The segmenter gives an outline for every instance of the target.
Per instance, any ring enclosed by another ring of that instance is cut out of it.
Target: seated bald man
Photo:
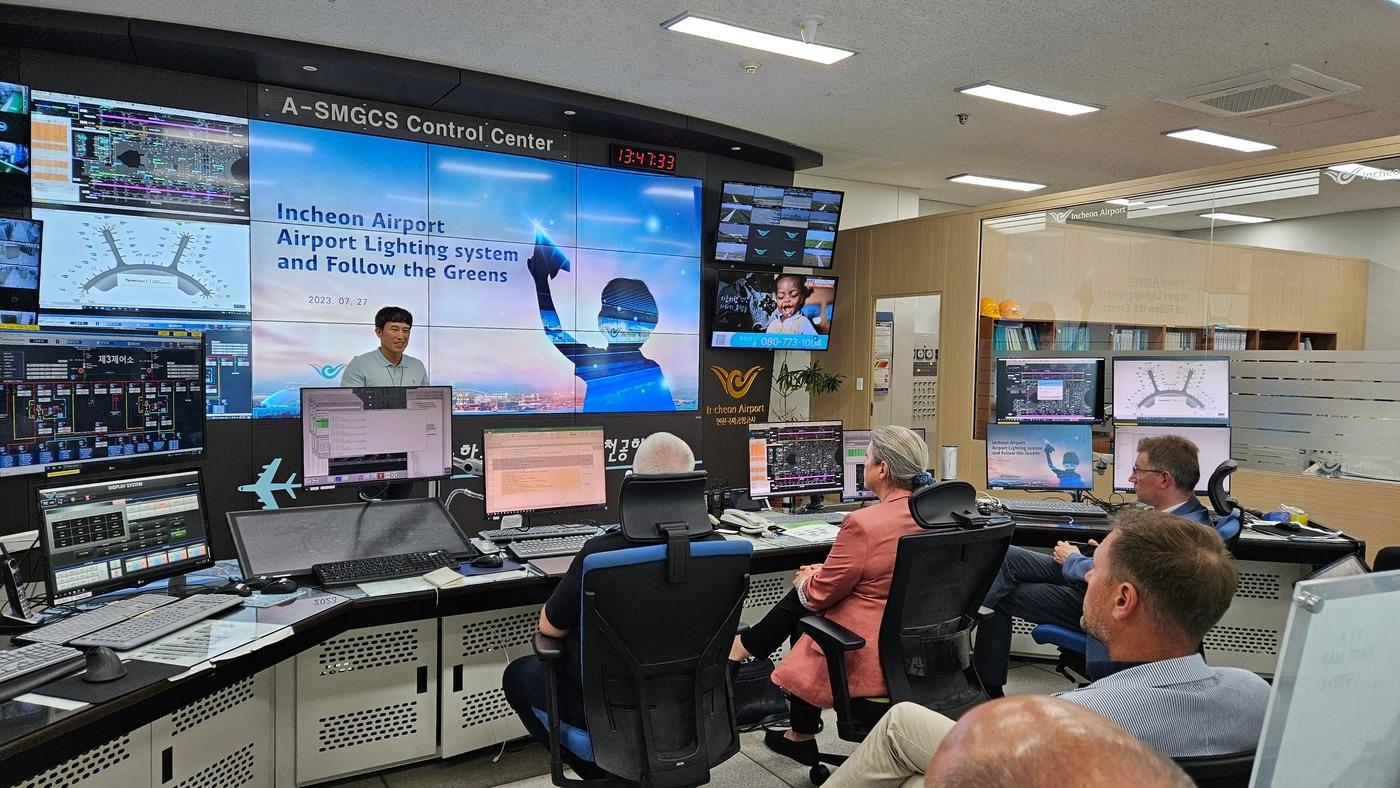
[[[634,547],[619,530],[610,530],[590,538],[581,549],[540,612],[538,630],[546,636],[564,639],[563,673],[559,688],[561,719],[577,727],[585,727],[577,626],[581,615],[582,564],[586,555]],[[509,704],[521,719],[524,726],[537,741],[548,748],[549,738],[547,727],[533,712],[533,708],[547,709],[547,666],[532,654],[516,659],[508,665],[502,679],[503,691]],[[682,439],[670,433],[658,432],[646,437],[635,451],[631,472],[638,475],[665,475],[693,472],[695,461],[692,450]],[[580,776],[590,779],[606,777],[606,773],[593,764],[577,758],[566,748],[561,750],[562,757]],[[722,540],[721,534],[711,532],[695,541]]]
[[[1061,694],[1059,698],[1098,711],[1138,739],[1171,757],[1222,755],[1256,749],[1269,696],[1269,685],[1257,675],[1238,668],[1211,668],[1197,651],[1204,636],[1228,608],[1239,579],[1220,535],[1188,520],[1159,512],[1135,511],[1120,514],[1115,527],[1097,551],[1094,567],[1090,570],[1081,623],[1085,631],[1102,641],[1118,671],[1085,687]],[[900,786],[908,777],[919,773],[955,724],[948,717],[911,703],[899,703],[885,715],[847,761],[832,776],[826,786]]]
[[[1107,718],[1081,706],[1046,696],[1030,695],[994,701],[971,710],[952,728],[932,757],[923,783],[926,788],[1062,788],[1066,786],[1133,786],[1137,788],[1191,788],[1194,784],[1180,768]]]

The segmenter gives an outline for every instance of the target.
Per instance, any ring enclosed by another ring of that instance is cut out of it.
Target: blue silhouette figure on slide
[[[641,349],[658,323],[658,306],[647,285],[641,280],[621,277],[610,280],[602,290],[598,327],[609,339],[606,348],[595,348],[579,342],[563,328],[553,301],[549,280],[572,268],[569,259],[542,230],[536,230],[534,254],[527,260],[527,267],[535,282],[539,309],[544,331],[556,349],[574,363],[576,375],[587,384],[583,405],[584,412],[655,411],[674,411],[675,403],[660,365],[642,354]]]

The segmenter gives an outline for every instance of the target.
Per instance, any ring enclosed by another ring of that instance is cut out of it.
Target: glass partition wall
[[[975,438],[996,418],[996,359],[1022,357],[1105,357],[1109,420],[1095,428],[1095,452],[1108,461],[1113,451],[1114,357],[1229,356],[1230,455],[1246,468],[1400,483],[1400,251],[1400,159],[1357,162],[1151,194],[1127,194],[1104,202],[985,220],[982,226]],[[1181,398],[1184,414],[1203,401],[1178,381],[1147,381],[1152,394]]]

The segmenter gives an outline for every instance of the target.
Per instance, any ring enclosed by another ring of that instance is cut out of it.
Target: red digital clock
[[[674,152],[656,149],[650,149],[617,143],[611,143],[611,165],[667,173],[672,173],[676,170],[677,157]]]

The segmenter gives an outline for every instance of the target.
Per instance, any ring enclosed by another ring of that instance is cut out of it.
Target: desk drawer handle
[[[170,782],[173,778],[173,746],[164,749],[161,754],[161,780],[162,784]]]
[[[421,666],[417,668],[417,694],[425,694],[428,690],[428,666]]]
[[[452,692],[458,693],[462,692],[463,673],[463,665],[454,665],[452,671]]]

